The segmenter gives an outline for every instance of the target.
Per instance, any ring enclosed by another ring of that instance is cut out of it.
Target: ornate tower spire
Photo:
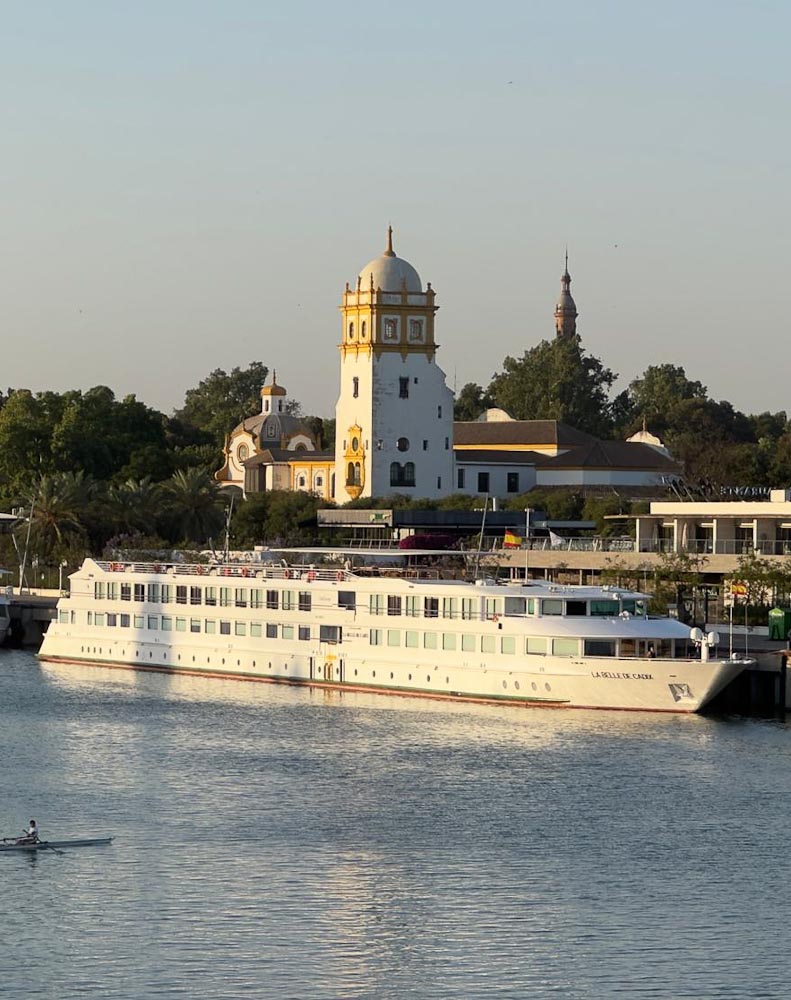
[[[576,333],[576,321],[578,314],[575,303],[570,291],[571,277],[568,270],[568,252],[566,249],[564,272],[561,278],[561,292],[554,312],[556,329],[556,336],[561,337],[573,337]]]
[[[389,224],[387,232],[387,245],[385,250],[382,256],[392,257],[396,256],[393,249],[392,240],[393,228]]]

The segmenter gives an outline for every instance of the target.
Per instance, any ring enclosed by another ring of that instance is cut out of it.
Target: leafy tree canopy
[[[525,353],[521,359],[506,357],[503,363],[503,371],[495,376],[488,390],[496,404],[516,419],[552,419],[565,422],[578,429],[607,438],[613,429],[608,392],[617,376],[598,359],[589,354],[581,347],[579,336],[543,341]]]
[[[489,390],[485,390],[479,385],[473,382],[465,384],[456,398],[454,405],[454,419],[458,421],[472,421],[477,419],[483,411],[494,406],[494,399]]]
[[[269,370],[262,362],[254,361],[245,368],[235,367],[229,373],[219,368],[213,371],[194,388],[186,392],[184,406],[175,414],[178,419],[208,434],[215,445],[221,448],[226,437],[238,423],[260,411],[260,391],[266,380]]]

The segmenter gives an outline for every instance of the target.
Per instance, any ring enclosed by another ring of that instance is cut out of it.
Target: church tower
[[[561,292],[554,312],[557,337],[573,337],[576,333],[576,321],[578,314],[575,303],[570,291],[571,277],[568,271],[568,253],[566,252],[564,273],[561,278]]]
[[[340,395],[336,406],[335,499],[340,504],[359,497],[384,496],[396,492],[415,497],[437,498],[453,492],[453,394],[446,385],[444,372],[436,365],[435,316],[435,293],[430,283],[424,288],[415,267],[395,255],[390,226],[385,251],[362,269],[353,288],[347,283],[340,309],[342,318]]]

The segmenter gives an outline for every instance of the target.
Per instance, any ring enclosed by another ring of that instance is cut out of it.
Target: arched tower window
[[[362,320],[361,327],[361,339],[365,340],[366,336],[366,322]]]
[[[403,485],[408,486],[415,486],[415,466],[413,462],[406,462],[403,468]]]
[[[355,376],[352,380],[353,386],[353,397],[358,399],[359,393],[359,378]]]
[[[348,329],[348,336],[350,340],[354,339],[354,323],[350,321]]]

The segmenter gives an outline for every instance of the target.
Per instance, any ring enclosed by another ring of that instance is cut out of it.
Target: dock
[[[11,627],[6,644],[16,646],[39,648],[49,624],[56,616],[56,608],[60,593],[56,590],[46,590],[40,589],[31,593],[14,591],[10,607]]]

